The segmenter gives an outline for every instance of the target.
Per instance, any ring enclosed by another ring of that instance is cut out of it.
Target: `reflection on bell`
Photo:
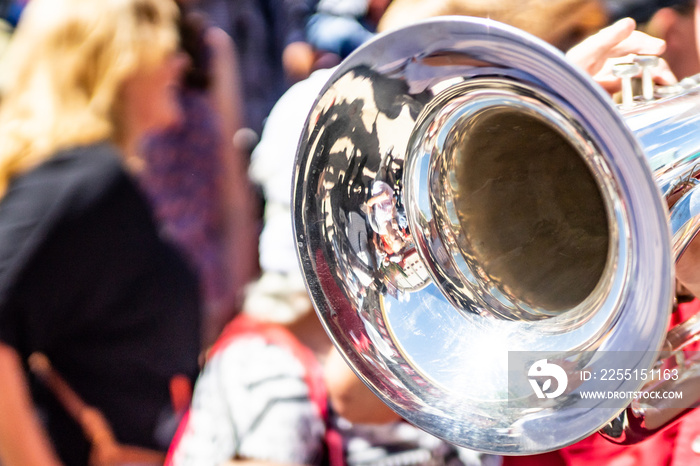
[[[377,37],[341,64],[324,87],[308,119],[299,148],[294,186],[294,221],[301,263],[318,313],[333,341],[360,378],[394,410],[411,422],[441,438],[477,450],[506,454],[530,454],[561,448],[595,432],[626,407],[631,399],[583,401],[575,394],[598,387],[598,380],[570,379],[565,392],[535,407],[530,383],[509,387],[513,354],[546,353],[548,362],[565,368],[568,374],[595,373],[610,363],[606,355],[618,352],[629,367],[651,369],[664,342],[674,287],[672,246],[664,197],[687,175],[698,150],[688,140],[700,112],[677,111],[692,97],[669,97],[663,107],[635,108],[623,116],[596,84],[548,45],[520,31],[490,20],[456,17],[430,20]],[[642,388],[639,380],[621,380],[617,389],[630,393]],[[673,251],[682,249],[693,231],[674,235]],[[693,208],[674,212],[687,231]],[[535,358],[518,364],[526,375]],[[685,130],[674,133],[668,125],[678,126],[681,118]]]

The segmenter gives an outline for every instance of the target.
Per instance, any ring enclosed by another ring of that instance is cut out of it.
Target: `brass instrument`
[[[700,206],[696,196],[699,122],[696,86],[651,103],[627,102],[622,112],[588,76],[567,62],[559,51],[526,33],[493,21],[462,17],[432,19],[378,37],[355,52],[336,69],[316,100],[300,141],[293,185],[294,226],[300,261],[317,311],[332,340],[359,377],[386,403],[408,421],[447,441],[485,452],[520,455],[550,451],[575,442],[601,429],[617,443],[633,442],[663,427],[697,400],[681,400],[666,412],[661,404],[627,395],[618,399],[582,400],[581,391],[603,388],[599,375],[618,363],[625,376],[615,382],[616,393],[659,393],[692,384],[698,370],[680,352],[700,325],[692,319],[667,333],[675,286],[674,263],[698,231]],[[568,381],[538,379],[534,370],[554,363],[566,369]],[[513,355],[525,355],[530,372],[514,386]],[[657,377],[625,379],[627,373],[660,373],[675,369],[674,387]],[[673,195],[680,198],[669,213],[666,200]]]

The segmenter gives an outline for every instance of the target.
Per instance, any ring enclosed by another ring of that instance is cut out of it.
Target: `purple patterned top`
[[[178,245],[199,275],[205,302],[217,301],[227,294],[229,285],[223,262],[223,223],[219,184],[222,171],[219,156],[221,145],[221,135],[217,116],[204,94],[190,90],[183,90],[181,97],[184,120],[182,124],[151,137],[145,143],[143,153],[145,165],[139,176],[140,184],[150,200],[163,235]]]

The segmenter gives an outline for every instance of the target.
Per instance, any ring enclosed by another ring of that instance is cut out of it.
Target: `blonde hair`
[[[394,29],[410,24],[418,20],[437,16],[456,15],[489,18],[514,26],[532,34],[562,49],[568,48],[606,25],[608,20],[604,7],[599,0],[393,0],[378,25],[378,30],[383,31]]]
[[[124,82],[138,70],[156,66],[178,47],[178,37],[176,23],[178,11],[172,0],[32,0],[28,4],[0,64],[0,197],[4,194],[12,177],[37,165],[60,149],[109,139],[119,143],[120,127],[119,94]]]

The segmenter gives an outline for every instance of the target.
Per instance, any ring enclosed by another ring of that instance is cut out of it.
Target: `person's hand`
[[[324,363],[324,379],[333,411],[338,415],[353,423],[381,424],[399,421],[401,418],[377,397],[353,372],[336,349],[332,347]]]
[[[315,53],[311,45],[302,41],[297,41],[289,44],[284,48],[282,58],[283,68],[288,79],[293,82],[297,82],[307,78],[313,69],[315,58]]]
[[[614,64],[632,61],[633,55],[659,55],[665,51],[665,41],[636,30],[636,22],[630,18],[624,18],[589,37],[571,49],[566,54],[567,59],[581,68],[587,73],[607,91],[612,94],[620,89],[620,79],[611,74]],[[659,65],[653,71],[654,80],[657,84],[668,85],[678,82],[665,61],[660,60]]]

